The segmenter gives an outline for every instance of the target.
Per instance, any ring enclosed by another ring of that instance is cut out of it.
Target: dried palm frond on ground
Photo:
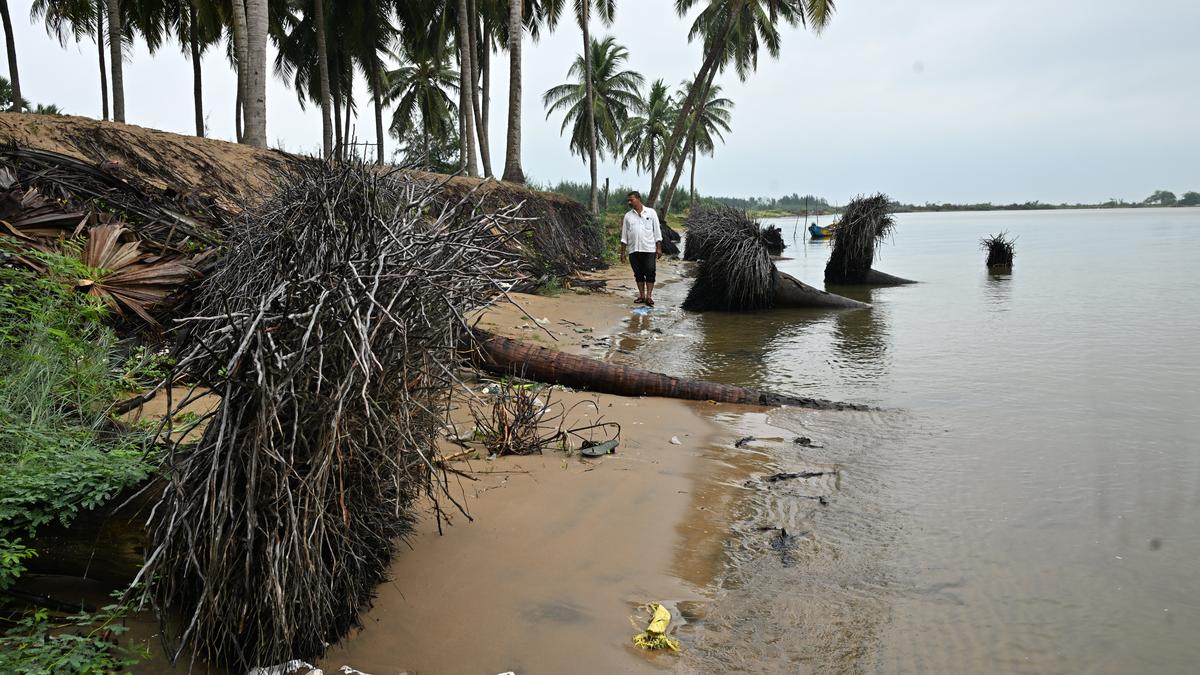
[[[763,229],[743,212],[727,207],[711,208],[695,208],[689,218],[685,258],[689,253],[703,252],[697,275],[683,305],[684,309],[695,311],[751,311],[769,308],[774,305],[777,277],[763,234]],[[693,227],[700,234],[700,243],[693,245]]]
[[[882,193],[869,197],[859,196],[847,205],[839,222],[831,256],[825,270],[826,283],[838,283],[857,284],[866,282],[874,260],[876,244],[886,238],[895,226],[888,197]]]
[[[1011,267],[1013,263],[1016,237],[1009,238],[1007,231],[980,239],[980,248],[988,253],[986,264],[989,268],[996,267]]]
[[[205,417],[204,435],[193,448],[171,447],[163,470],[166,486],[150,520],[147,562],[139,577],[162,617],[164,632],[176,658],[184,651],[243,671],[253,665],[314,657],[346,635],[384,577],[397,539],[411,531],[413,499],[429,494],[439,515],[442,500],[454,501],[432,458],[463,340],[469,340],[468,313],[490,302],[512,284],[517,261],[508,244],[521,234],[513,206],[496,212],[480,211],[474,194],[446,201],[443,185],[361,166],[309,165],[288,179],[277,196],[238,219],[221,265],[198,289],[191,316],[179,321],[175,373],[196,382],[195,396],[207,388],[221,397],[220,405]]]
[[[102,168],[68,155],[29,148],[9,147],[0,149],[0,165],[8,170],[10,179],[0,181],[0,189],[9,190],[17,188],[40,197],[39,211],[27,214],[20,220],[9,220],[15,228],[35,237],[54,238],[62,231],[74,229],[85,213],[104,214],[125,223],[154,254],[191,253],[217,244],[223,236],[219,224],[226,222],[231,213],[218,206],[215,197],[203,193],[185,192],[183,188],[156,188],[118,167]],[[11,212],[12,195],[0,195],[0,212]],[[30,225],[40,225],[40,229],[30,230]],[[71,223],[70,215],[78,216]]]
[[[121,318],[133,315],[152,326],[159,325],[154,314],[169,306],[186,284],[200,276],[199,266],[204,254],[194,253],[211,242],[212,229],[203,227],[194,219],[160,206],[163,199],[150,197],[139,190],[73,158],[47,152],[10,149],[0,151],[0,247],[12,252],[39,251],[78,257],[88,272],[76,281],[78,287],[100,298]],[[34,256],[17,254],[16,261],[42,274],[46,267]]]

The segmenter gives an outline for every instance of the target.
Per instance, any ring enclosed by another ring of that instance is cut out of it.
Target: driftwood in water
[[[855,309],[868,308],[872,305],[839,295],[817,289],[801,282],[787,273],[776,271],[777,279],[775,286],[775,308],[817,308],[840,309]]]
[[[832,253],[825,270],[825,280],[827,284],[857,285],[895,285],[915,282],[872,270],[876,245],[894,229],[895,222],[891,214],[890,200],[883,193],[869,197],[859,197],[848,204],[838,225]]]
[[[811,398],[793,396],[700,380],[674,377],[661,373],[566,353],[482,332],[477,330],[474,337],[477,343],[474,359],[477,366],[498,376],[512,376],[589,391],[627,396],[649,396],[767,406],[783,405],[821,409],[869,409],[865,406]]]

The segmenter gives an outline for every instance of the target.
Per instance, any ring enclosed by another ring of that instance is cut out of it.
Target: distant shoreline
[[[1084,204],[1056,204],[1031,203],[1002,205],[984,204],[962,204],[898,205],[894,208],[893,213],[1011,211],[1078,210],[1145,209],[1197,208],[1191,205],[1174,205],[1170,206],[1122,203]],[[754,218],[779,218],[805,216],[805,212],[783,209],[751,210],[747,213]],[[840,208],[828,208],[830,209],[812,210],[806,213],[809,217],[836,215],[842,213]]]

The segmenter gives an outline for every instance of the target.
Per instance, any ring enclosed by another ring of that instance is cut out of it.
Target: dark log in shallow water
[[[791,406],[821,409],[838,409],[867,410],[867,406],[803,397],[799,397],[700,380],[674,377],[648,370],[609,363],[595,359],[566,353],[482,332],[476,330],[475,335],[478,345],[474,358],[476,365],[482,369],[500,376],[512,376],[589,391],[627,396],[651,396],[765,406]]]
[[[775,308],[818,308],[841,309],[859,309],[872,307],[871,305],[839,295],[827,292],[807,285],[786,273],[777,271]]]

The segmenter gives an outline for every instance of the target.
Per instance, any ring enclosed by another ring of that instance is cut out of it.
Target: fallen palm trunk
[[[776,271],[777,281],[775,288],[775,308],[818,308],[841,309],[857,309],[868,308],[872,305],[814,288],[783,272]]]
[[[842,409],[865,410],[866,406],[805,397],[800,397],[695,379],[673,377],[665,374],[639,368],[609,363],[599,360],[553,350],[475,330],[474,337],[478,348],[473,352],[475,364],[482,369],[498,376],[516,376],[531,380],[596,392],[628,396],[650,396],[764,406],[792,406],[819,409]]]

